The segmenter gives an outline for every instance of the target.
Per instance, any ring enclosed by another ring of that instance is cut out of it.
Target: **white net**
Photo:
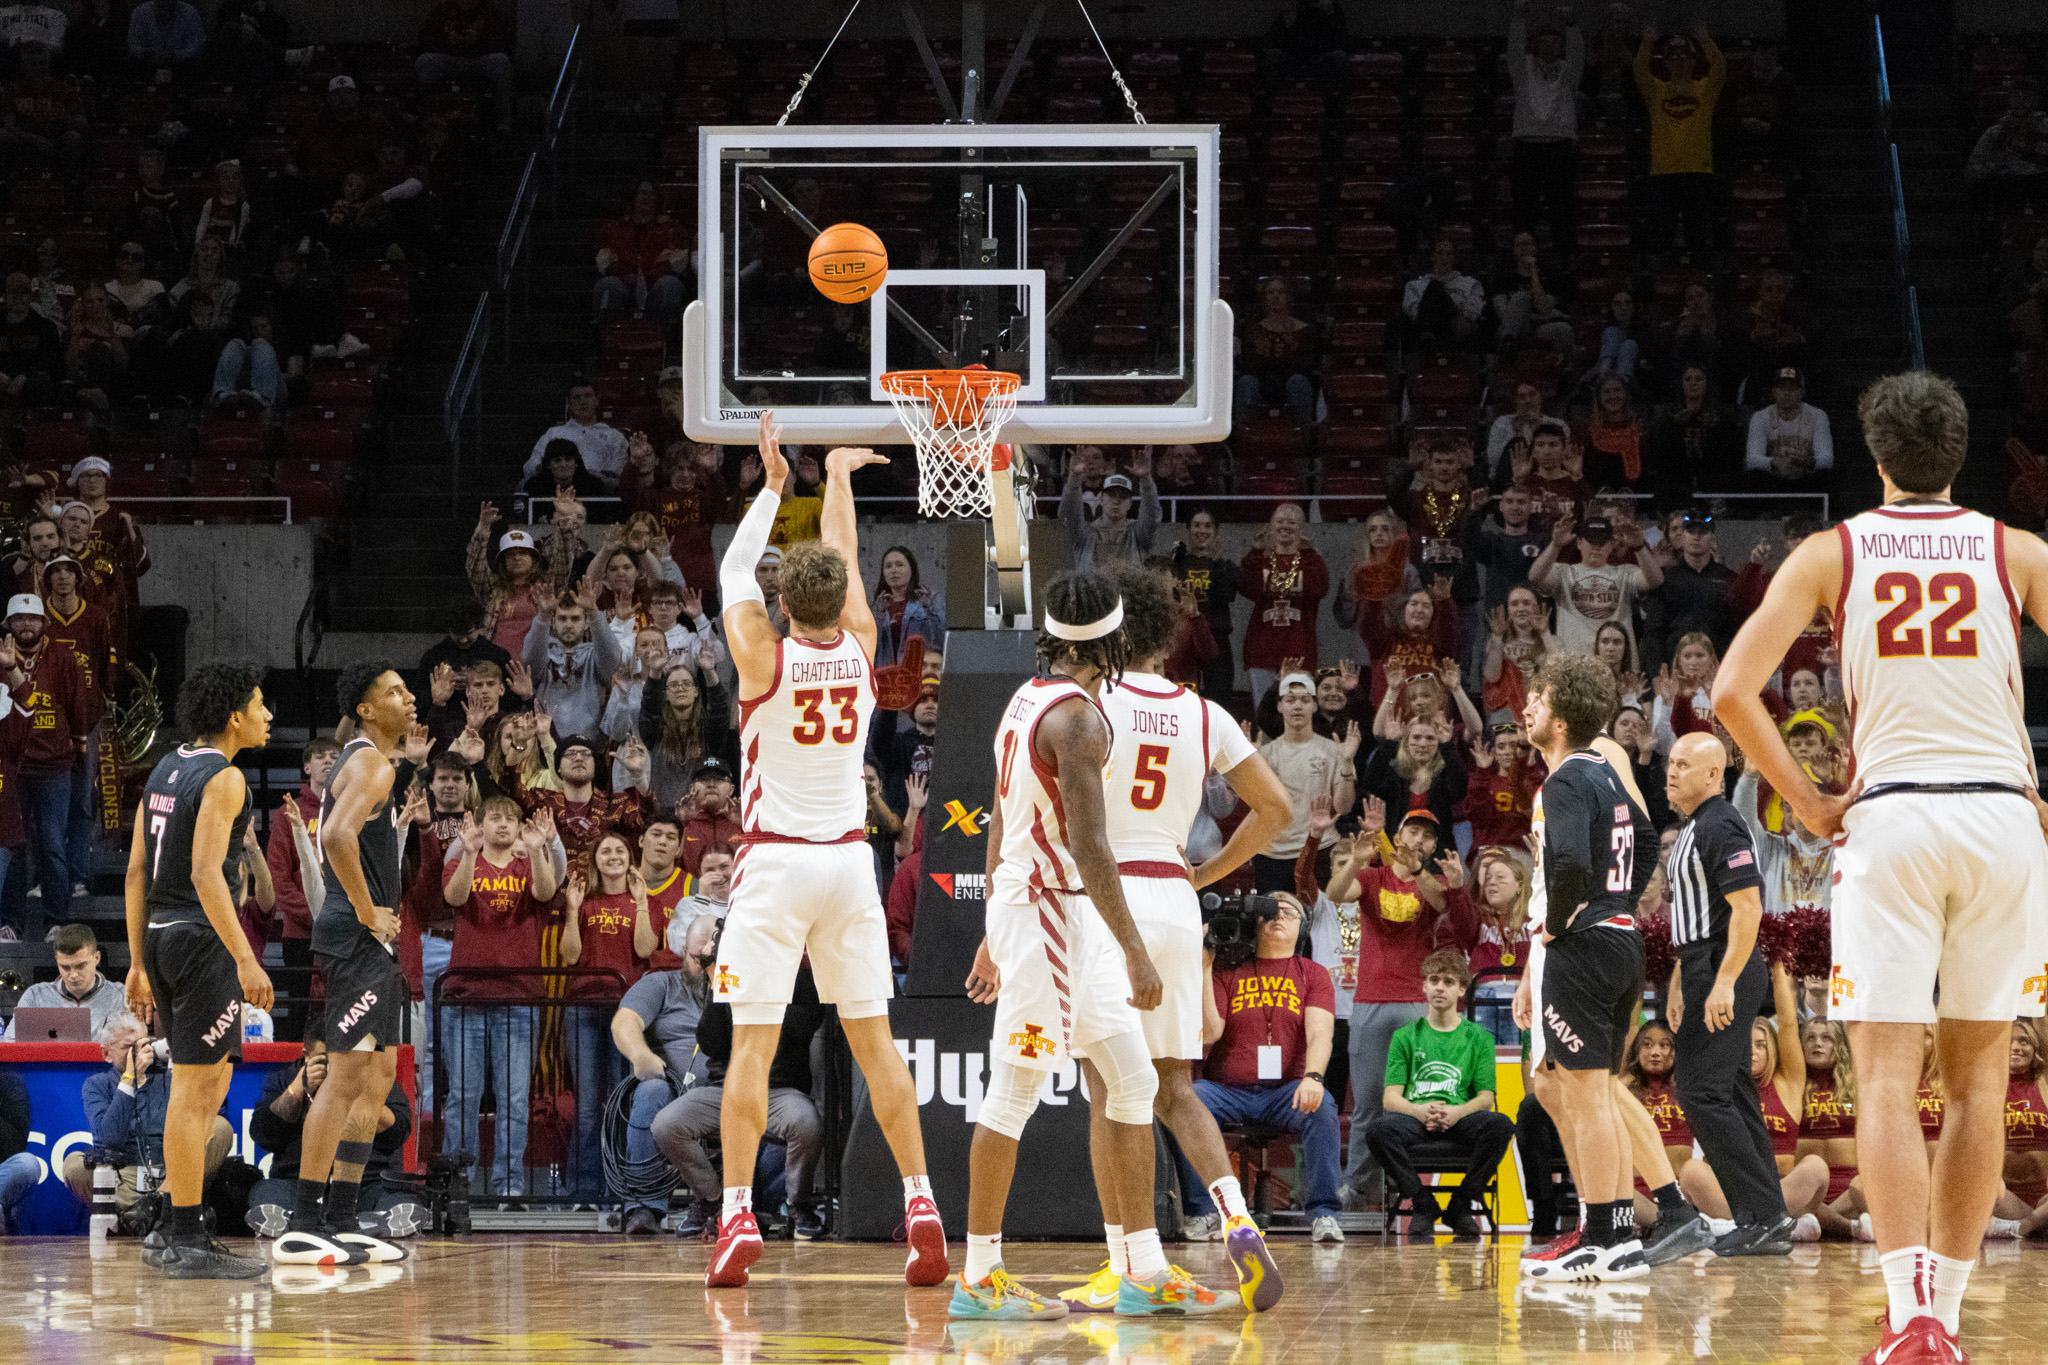
[[[1001,430],[1015,412],[1020,377],[1000,371],[972,369],[892,372],[881,375],[881,383],[916,448],[919,468],[919,507],[927,517],[990,517],[992,510],[991,454]]]

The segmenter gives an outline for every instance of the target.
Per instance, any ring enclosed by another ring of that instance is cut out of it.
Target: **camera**
[[[1259,934],[1264,925],[1278,917],[1281,904],[1276,896],[1239,892],[1226,897],[1211,892],[1201,895],[1200,907],[1204,930],[1204,945],[1214,956],[1214,967],[1223,970],[1232,970],[1250,960],[1256,953]]]

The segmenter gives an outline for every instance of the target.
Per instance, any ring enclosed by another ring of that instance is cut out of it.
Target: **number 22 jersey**
[[[2004,526],[1987,516],[1942,501],[1890,504],[1850,518],[1837,527],[1842,556],[1842,588],[1834,615],[1845,697],[1853,724],[1854,774],[1866,784],[1988,782],[2024,788],[2035,784],[2021,691],[2020,606],[2006,570]]]

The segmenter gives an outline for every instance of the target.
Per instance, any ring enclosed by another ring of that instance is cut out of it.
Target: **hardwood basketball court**
[[[1201,1365],[1317,1365],[1358,1362],[1732,1361],[1851,1365],[1876,1341],[1870,1322],[1885,1300],[1871,1246],[1802,1245],[1789,1260],[1716,1261],[1703,1255],[1627,1285],[1523,1287],[1515,1271],[1521,1239],[1408,1245],[1355,1234],[1345,1246],[1321,1247],[1281,1238],[1275,1247],[1289,1290],[1274,1312],[1177,1322],[1082,1315],[1051,1324],[948,1323],[946,1288],[906,1289],[899,1276],[904,1254],[894,1246],[772,1243],[747,1289],[705,1291],[701,1278],[709,1247],[667,1238],[496,1236],[414,1243],[410,1262],[329,1276],[301,1266],[254,1284],[170,1282],[143,1264],[133,1241],[95,1262],[82,1238],[0,1240],[0,1361],[100,1365],[267,1365],[271,1362],[429,1363],[490,1362],[579,1365],[677,1361],[745,1365],[991,1365],[997,1362],[1180,1362]],[[2048,1251],[1994,1242],[1971,1280],[1963,1338],[1980,1365],[2048,1359]],[[1009,1248],[1008,1265],[1042,1292],[1067,1286],[1096,1264],[1085,1244],[1024,1244]],[[1171,1248],[1173,1256],[1211,1284],[1228,1282],[1220,1244]]]

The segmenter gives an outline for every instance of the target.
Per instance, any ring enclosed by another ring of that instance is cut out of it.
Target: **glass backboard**
[[[700,298],[684,312],[685,428],[694,440],[750,444],[760,410],[773,406],[790,441],[900,443],[904,438],[876,378],[886,370],[985,366],[1021,376],[1020,403],[1004,439],[1028,442],[1193,442],[1223,439],[1230,424],[1231,325],[1228,306],[1217,299],[1217,129],[1212,125],[947,125],[941,126],[707,127],[700,130],[699,184]],[[890,274],[873,299],[836,306],[811,287],[807,253],[816,231],[839,222],[859,222],[877,233],[889,254]]]

